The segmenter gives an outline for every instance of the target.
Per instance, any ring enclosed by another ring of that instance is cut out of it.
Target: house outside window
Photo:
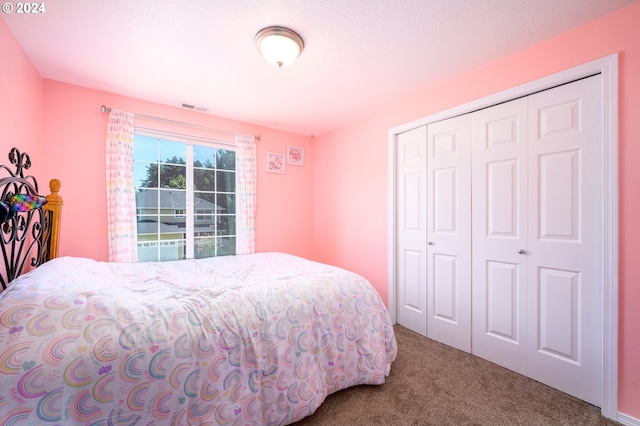
[[[136,212],[139,261],[162,261],[236,254],[236,224],[235,151],[228,146],[204,144],[152,132],[139,132],[137,128],[134,143],[134,177],[136,189]]]

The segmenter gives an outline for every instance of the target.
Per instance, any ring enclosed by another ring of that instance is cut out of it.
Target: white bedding
[[[374,288],[363,278],[345,270],[279,253],[264,253],[184,261],[140,264],[116,264],[71,257],[55,259],[13,281],[0,296],[0,424],[84,424],[88,425],[209,424],[289,424],[314,412],[328,394],[359,384],[383,384],[396,354],[396,342],[388,312]]]

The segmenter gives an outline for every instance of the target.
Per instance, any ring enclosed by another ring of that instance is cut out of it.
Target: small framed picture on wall
[[[287,148],[287,163],[293,165],[299,166],[303,166],[304,156],[304,148],[288,145]]]
[[[267,171],[275,173],[284,173],[285,169],[285,159],[283,154],[268,152],[267,155]]]

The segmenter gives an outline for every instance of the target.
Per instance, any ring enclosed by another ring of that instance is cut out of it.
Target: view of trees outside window
[[[235,151],[218,147],[192,144],[150,136],[136,134],[134,144],[134,177],[136,189],[136,206],[139,261],[174,260],[189,258],[200,258],[235,254],[236,234]]]

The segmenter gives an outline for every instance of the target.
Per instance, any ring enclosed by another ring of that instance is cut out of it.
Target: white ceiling
[[[2,13],[3,18],[42,77],[173,106],[188,103],[206,107],[209,114],[306,135],[319,135],[384,109],[389,102],[421,91],[462,69],[486,63],[544,40],[638,0],[162,0],[44,0],[45,12],[41,14]],[[268,63],[258,54],[253,37],[261,28],[273,25],[286,26],[298,32],[305,41],[305,51],[292,66],[278,69]]]

